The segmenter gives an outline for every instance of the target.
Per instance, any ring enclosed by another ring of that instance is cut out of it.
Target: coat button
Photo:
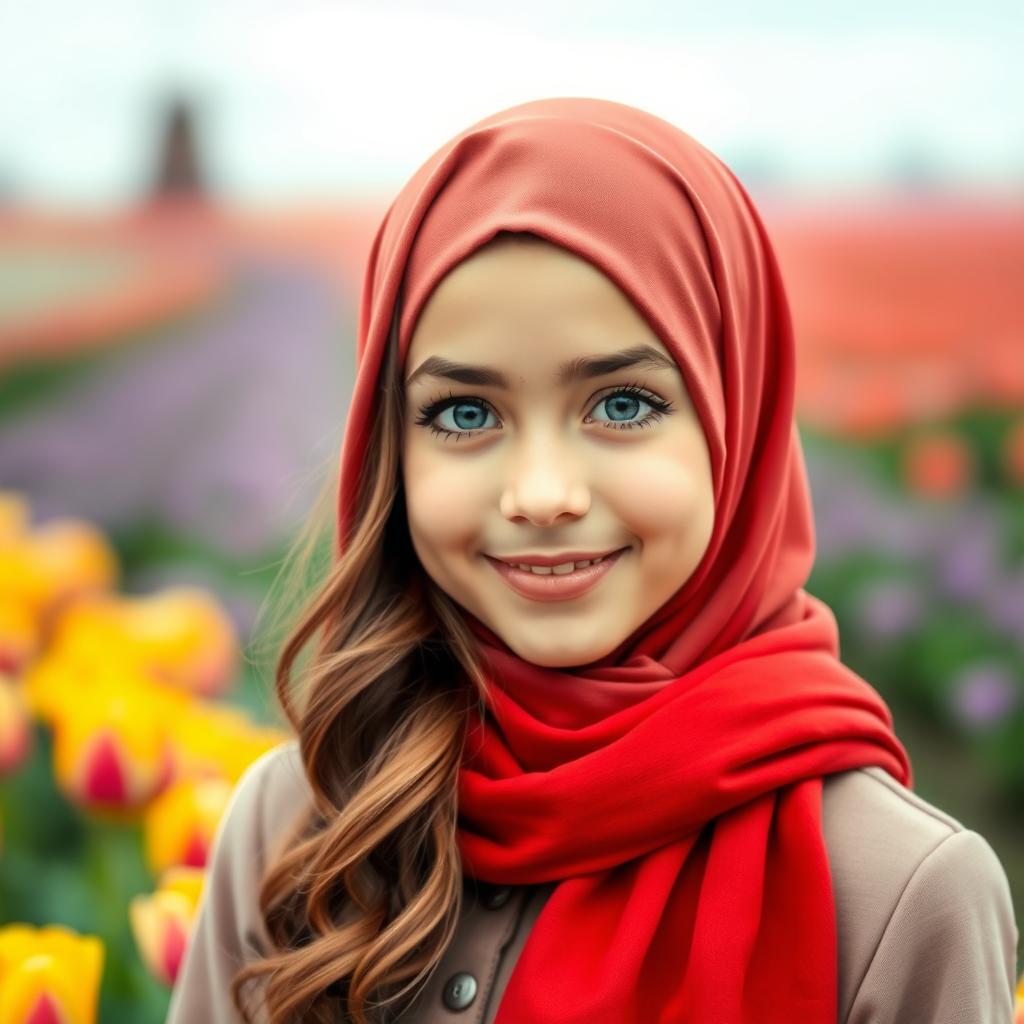
[[[471,973],[465,972],[459,972],[452,976],[445,985],[443,991],[443,1003],[451,1010],[460,1011],[469,1007],[475,999],[477,991],[477,981]]]
[[[483,906],[488,909],[498,909],[507,903],[512,894],[511,886],[501,886],[494,888],[488,888],[481,893],[480,901]]]

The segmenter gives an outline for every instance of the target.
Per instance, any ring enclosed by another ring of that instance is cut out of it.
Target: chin
[[[618,638],[614,643],[604,643],[598,646],[553,648],[526,643],[507,641],[508,645],[518,656],[531,663],[544,668],[570,668],[589,664],[604,657],[615,648]]]

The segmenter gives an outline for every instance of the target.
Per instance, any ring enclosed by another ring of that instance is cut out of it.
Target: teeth
[[[558,575],[566,574],[576,569],[583,568],[600,563],[606,557],[604,556],[590,560],[585,560],[577,562],[568,562],[553,566],[533,566],[522,563],[515,564],[517,568],[539,575],[557,574]]]

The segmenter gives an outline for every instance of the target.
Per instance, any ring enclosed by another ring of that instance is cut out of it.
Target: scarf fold
[[[444,145],[421,166],[391,204],[373,242],[364,279],[357,344],[358,370],[342,450],[337,542],[345,548],[379,392],[379,373],[397,303],[399,359],[403,363],[419,313],[446,273],[501,230],[531,231],[592,261],[635,303],[676,360],[705,431],[713,469],[715,524],[705,557],[679,591],[606,658],[578,669],[548,669],[527,663],[467,611],[487,667],[487,714],[470,726],[459,781],[459,845],[467,875],[506,884],[558,883],[534,925],[502,997],[496,1024],[776,1024],[834,1024],[838,1014],[836,922],[829,864],[821,826],[823,776],[874,764],[912,788],[911,765],[880,694],[839,660],[837,623],[829,607],[803,589],[814,558],[813,514],[800,442],[793,416],[794,348],[788,302],[771,244],[749,196],[725,165],[686,133],[647,112],[601,99],[563,98],[525,103],[480,120]]]

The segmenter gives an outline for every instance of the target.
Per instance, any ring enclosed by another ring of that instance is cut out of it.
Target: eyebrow
[[[641,344],[619,352],[600,356],[578,357],[561,364],[556,375],[558,384],[563,385],[579,380],[598,377],[629,367],[644,365],[660,368],[677,369],[676,363],[652,346]],[[430,356],[405,381],[406,388],[423,376],[449,379],[464,384],[509,389],[510,385],[507,377],[499,370],[484,366],[457,363],[437,356]]]

